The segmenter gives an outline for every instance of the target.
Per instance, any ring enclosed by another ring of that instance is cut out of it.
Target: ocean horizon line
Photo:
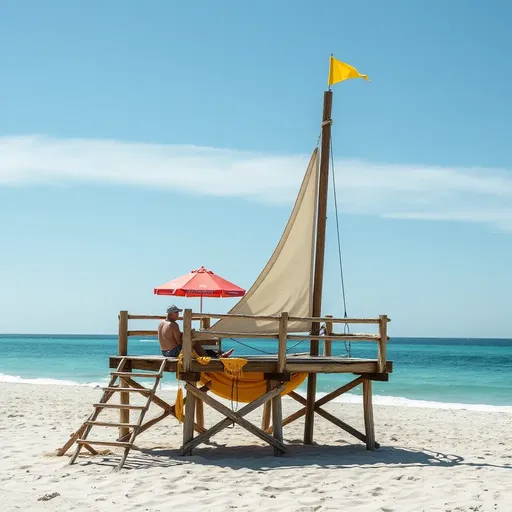
[[[81,333],[10,333],[0,333],[0,338],[5,337],[36,337],[41,338],[54,337],[67,338],[71,337],[86,338],[100,337],[109,338],[117,338],[119,334],[97,333],[91,333],[87,334]],[[452,340],[485,340],[508,341],[512,342],[512,336],[510,337],[487,336],[483,337],[474,336],[470,337],[464,336],[452,336],[448,337],[444,336],[403,336],[390,336],[388,342],[392,342],[394,340],[438,340],[440,339],[449,341]],[[157,336],[156,333],[155,335],[133,336],[133,338],[152,338]]]

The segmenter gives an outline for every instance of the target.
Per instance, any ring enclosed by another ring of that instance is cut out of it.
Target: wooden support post
[[[325,340],[324,343],[324,355],[327,356],[331,356],[332,354],[332,340]],[[326,334],[328,335],[332,335],[333,329],[333,323],[331,322],[326,322]],[[330,318],[333,316],[331,315],[326,315],[326,317]]]
[[[187,393],[185,407],[185,417],[183,431],[183,446],[193,440],[194,436],[194,419],[195,411],[196,395],[191,392],[187,389]],[[192,448],[183,452],[183,455],[192,455]],[[193,382],[188,382],[186,387],[195,387],[197,383]]]
[[[378,355],[378,365],[379,373],[385,372],[386,364],[386,348],[388,335],[387,334],[387,327],[388,319],[387,315],[379,315],[379,339],[378,346],[379,344]]]
[[[183,334],[182,338],[183,362],[183,371],[187,372],[191,371],[192,357],[192,309],[185,309],[183,316]]]
[[[268,402],[265,402],[263,407],[262,424],[262,430],[266,431],[269,427],[270,426],[271,412],[271,401],[266,401]],[[271,390],[272,389],[270,380],[268,380],[266,386],[266,390],[267,392]]]
[[[286,352],[288,321],[288,312],[282,312],[279,323],[279,331],[278,354],[278,366],[277,373],[284,373],[286,370]]]
[[[314,415],[315,402],[316,396],[316,391],[317,373],[308,373],[307,392],[307,401],[305,418],[304,437],[304,444],[310,445],[313,444]]]
[[[126,356],[128,353],[128,311],[120,311],[119,317],[118,340],[118,356]]]
[[[373,415],[372,392],[372,381],[364,378],[363,383],[363,398],[364,418],[366,438],[366,446],[368,450],[375,450],[376,445],[375,440],[374,422]]]
[[[196,401],[196,422],[199,427],[204,428],[204,408],[203,403],[201,399],[197,398]]]
[[[282,406],[281,393],[271,399],[272,405],[272,414],[273,436],[276,440],[282,443],[283,441],[282,414]],[[283,452],[274,446],[273,449],[274,456],[279,456],[283,455]],[[274,388],[279,386],[282,384],[278,381],[271,381],[271,387]]]
[[[324,91],[324,98],[322,122],[322,137],[318,203],[316,247],[312,312],[313,317],[320,317],[321,313],[324,267],[326,232],[329,166],[331,131],[332,90]],[[313,444],[314,414],[317,374],[311,372],[308,376],[307,393],[307,401],[304,436],[304,444]],[[317,356],[319,351],[319,339],[312,339],[310,346],[310,355]],[[312,334],[316,336],[319,332],[319,322],[312,322]]]
[[[119,318],[118,341],[118,356],[126,356],[128,353],[128,311],[120,311]],[[130,411],[127,407],[120,410],[119,417],[119,423],[130,424]],[[130,405],[130,394],[126,392],[120,392],[120,404],[126,405]],[[129,428],[125,427],[121,427],[119,430],[119,438],[126,436],[129,432]],[[120,380],[120,387],[128,387],[127,381],[122,377]],[[131,371],[131,367],[129,364],[125,364],[124,371]]]

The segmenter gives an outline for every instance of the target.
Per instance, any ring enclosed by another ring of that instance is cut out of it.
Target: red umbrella
[[[203,266],[198,269],[193,270],[189,273],[164,284],[154,289],[154,295],[169,295],[187,297],[201,297],[200,309],[202,313],[202,300],[203,296],[219,298],[224,297],[240,297],[245,295],[245,290],[217,275]]]

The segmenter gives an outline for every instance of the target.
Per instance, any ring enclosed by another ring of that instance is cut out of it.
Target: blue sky
[[[509,337],[512,235],[512,154],[509,148],[512,113],[510,97],[512,35],[508,27],[512,8],[507,1],[353,2],[241,2],[29,1],[3,1],[0,10],[0,279],[0,332],[114,333],[119,309],[140,313],[162,313],[169,301],[152,294],[153,287],[203,264],[247,289],[265,264],[281,234],[318,135],[330,52],[370,76],[371,82],[352,80],[334,86],[333,137],[348,308],[350,316],[389,315],[391,336],[480,336]],[[329,214],[324,313],[342,314],[332,201]],[[234,301],[212,300],[205,303],[207,311],[226,311]],[[197,307],[196,299],[178,300],[179,305]]]

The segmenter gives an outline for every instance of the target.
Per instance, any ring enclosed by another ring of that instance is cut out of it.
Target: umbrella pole
[[[201,294],[200,299],[200,313],[202,313],[203,298]]]

